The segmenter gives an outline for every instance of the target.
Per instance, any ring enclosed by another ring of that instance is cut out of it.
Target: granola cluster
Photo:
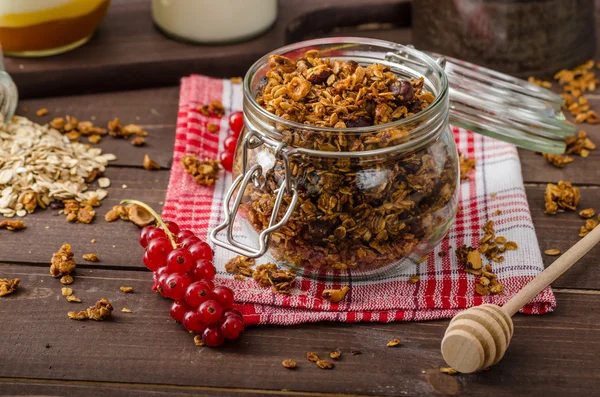
[[[50,272],[51,276],[56,278],[71,274],[75,270],[76,264],[73,258],[74,255],[71,249],[70,244],[63,244],[58,252],[54,253],[51,260]]]
[[[571,70],[564,69],[558,72],[554,75],[554,79],[557,80],[563,91],[561,95],[565,101],[564,108],[570,112],[575,118],[575,123],[585,123],[594,124],[600,122],[597,113],[590,109],[588,100],[584,95],[585,92],[592,92],[596,90],[598,82],[594,70],[594,63],[592,59],[584,63]]]
[[[0,229],[5,229],[11,231],[15,231],[25,229],[26,227],[24,222],[20,220],[2,220],[4,221],[0,221]]]
[[[64,208],[59,212],[66,215],[66,221],[71,222],[83,223],[88,224],[92,222],[95,217],[95,212],[93,208],[101,205],[100,201],[95,198],[94,198],[80,202],[76,200],[67,200],[63,201]]]
[[[16,291],[17,288],[20,282],[20,278],[16,278],[14,279],[0,279],[0,297],[5,296],[11,294]]]
[[[90,320],[101,321],[111,317],[113,310],[113,306],[107,299],[103,298],[94,305],[88,308],[84,311],[76,312],[68,312],[68,318],[76,320]]]
[[[221,169],[220,161],[211,159],[199,160],[196,157],[194,153],[182,156],[181,163],[185,171],[193,177],[196,182],[202,185],[209,186],[213,185],[218,178],[218,174]]]
[[[573,187],[570,182],[560,181],[556,184],[548,183],[544,194],[545,208],[545,213],[553,215],[566,210],[575,210],[580,200],[580,192],[577,187]]]
[[[294,285],[296,275],[293,271],[281,269],[272,263],[265,263],[267,264],[260,265],[255,268],[253,275],[254,280],[262,287],[272,287],[272,292],[283,294],[289,294]]]
[[[229,260],[225,265],[225,269],[229,274],[234,274],[234,278],[239,280],[243,280],[248,277],[252,277],[254,271],[252,267],[255,263],[254,259],[239,255]]]
[[[459,157],[459,162],[460,178],[461,180],[465,180],[469,178],[469,174],[471,171],[475,169],[475,159],[469,158],[467,158],[462,152]]]

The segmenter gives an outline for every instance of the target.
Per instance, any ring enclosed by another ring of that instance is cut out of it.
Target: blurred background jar
[[[109,6],[110,0],[0,0],[0,39],[5,55],[12,56],[26,56],[31,57],[52,55],[68,51],[87,42],[101,22]]]
[[[413,0],[413,40],[416,47],[421,50],[430,50],[485,66],[520,77],[551,75],[560,69],[573,67],[593,57],[595,50],[594,0]]]
[[[242,41],[257,36],[269,29],[275,21],[277,16],[277,0],[152,0],[152,11],[154,22],[165,34],[176,39],[198,43],[224,43]]]

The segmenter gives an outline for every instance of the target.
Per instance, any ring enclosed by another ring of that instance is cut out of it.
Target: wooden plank
[[[170,40],[158,31],[153,24],[150,11],[150,2],[146,0],[113,0],[108,13],[99,30],[89,43],[73,51],[53,57],[34,59],[13,58],[6,60],[6,67],[18,86],[22,97],[40,97],[61,94],[85,93],[172,85],[177,84],[181,76],[198,73],[222,77],[242,76],[252,64],[263,55],[306,33],[332,29],[337,26],[358,25],[374,22],[386,23],[396,26],[408,26],[410,22],[410,5],[408,0],[369,0],[369,7],[364,7],[363,0],[347,0],[342,3],[334,0],[288,0],[279,3],[278,20],[270,30],[255,39],[241,43],[225,45],[195,45]]]
[[[40,269],[28,266],[0,265],[2,277],[21,277],[23,286],[14,294],[1,298],[0,318],[11,319],[7,325],[0,328],[0,349],[9,360],[0,360],[0,376],[5,382],[7,378],[55,379],[62,381],[122,382],[172,385],[358,394],[431,396],[442,394],[461,394],[479,396],[513,396],[516,390],[523,394],[562,395],[569,393],[591,396],[600,385],[600,317],[590,315],[590,308],[600,305],[600,293],[557,293],[558,308],[555,313],[543,316],[516,316],[514,339],[503,361],[489,371],[480,374],[451,377],[440,374],[438,368],[444,364],[439,351],[439,344],[448,321],[380,324],[346,324],[328,323],[281,327],[250,327],[241,339],[217,349],[195,347],[191,336],[168,317],[169,302],[150,291],[151,277],[149,272],[97,270],[80,270],[72,287],[83,304],[68,303],[60,294],[61,284]],[[103,322],[79,322],[67,319],[66,312],[89,305],[103,296],[115,305],[114,319]],[[304,358],[308,350],[323,355],[337,347],[344,353],[332,371],[322,371]],[[283,369],[281,361],[288,358],[297,360],[299,367],[294,371]],[[394,349],[384,346],[393,337],[401,338],[403,345]],[[121,285],[133,286],[134,294],[124,294],[118,290]],[[134,313],[121,313],[121,307],[131,308]],[[350,351],[361,351],[361,355],[352,355]]]

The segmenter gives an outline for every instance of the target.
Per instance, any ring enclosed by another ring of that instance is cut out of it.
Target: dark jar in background
[[[593,57],[595,52],[595,13],[594,0],[413,0],[413,39],[415,46],[421,50],[430,50],[485,66],[520,77],[551,75],[560,69],[573,67]]]

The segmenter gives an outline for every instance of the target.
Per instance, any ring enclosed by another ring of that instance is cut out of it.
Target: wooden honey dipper
[[[486,304],[470,308],[457,314],[449,324],[441,344],[441,349],[444,360],[453,368],[462,373],[470,373],[482,370],[498,363],[504,355],[512,337],[514,328],[511,317],[543,290],[560,276],[597,244],[600,240],[600,226],[598,226],[532,280],[502,307],[492,304]]]

